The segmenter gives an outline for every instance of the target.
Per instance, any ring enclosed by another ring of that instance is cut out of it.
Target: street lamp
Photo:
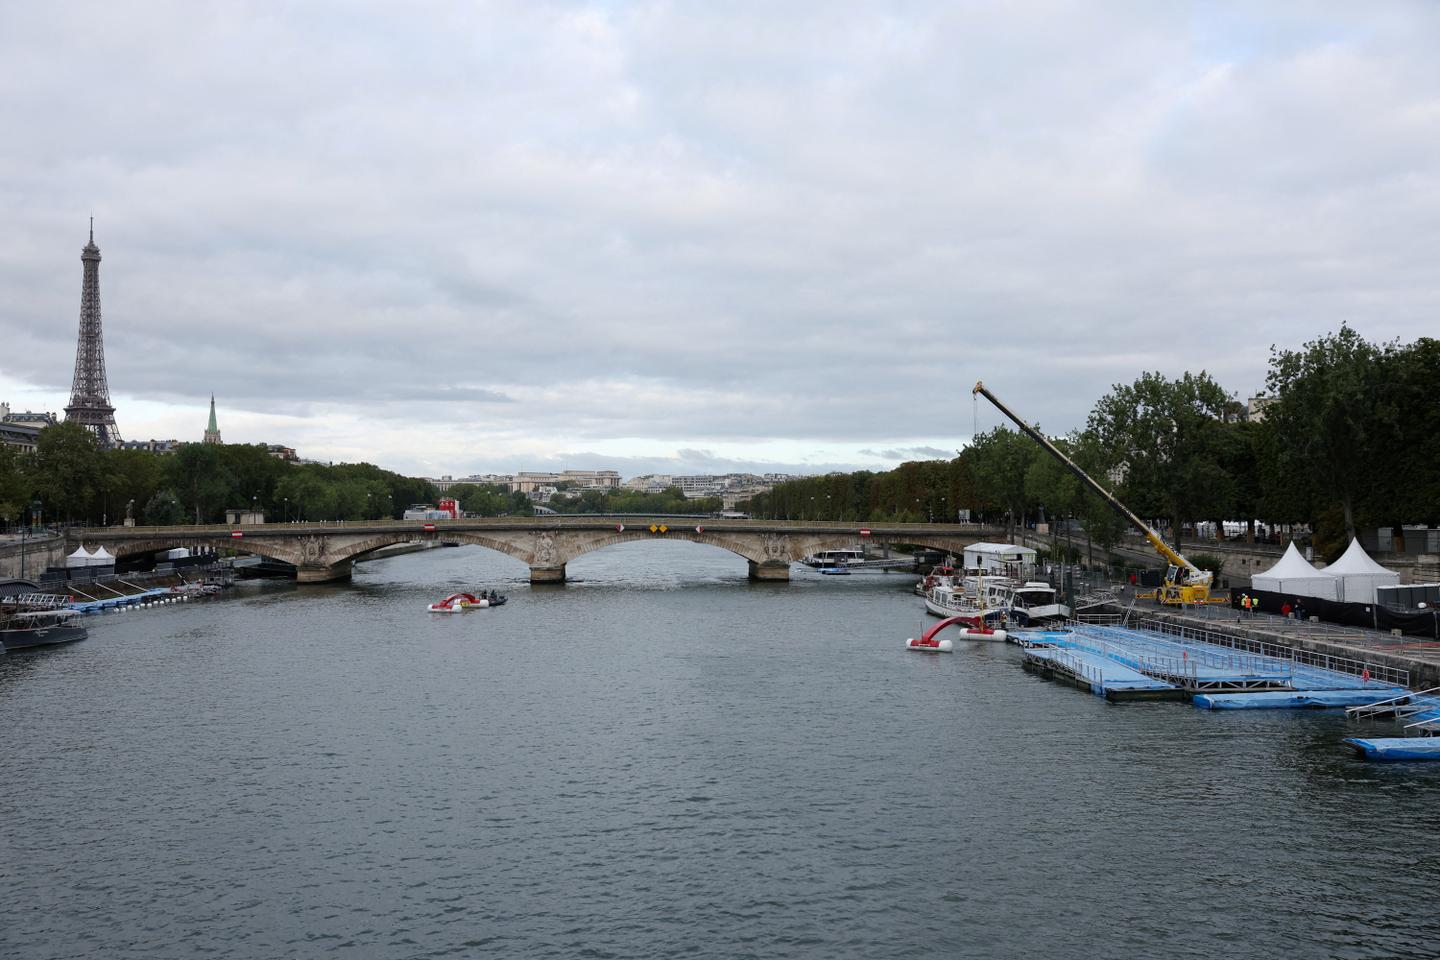
[[[288,501],[288,497],[282,498],[285,522],[289,523]]]

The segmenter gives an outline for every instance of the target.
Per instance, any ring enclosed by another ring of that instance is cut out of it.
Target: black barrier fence
[[[1398,611],[1374,604],[1348,603],[1275,592],[1230,588],[1230,605],[1237,610],[1242,609],[1240,598],[1243,594],[1259,602],[1258,609],[1266,613],[1281,615],[1288,603],[1292,614],[1305,618],[1316,617],[1325,622],[1354,627],[1388,630],[1400,629],[1404,635],[1440,639],[1440,613],[1434,610],[1412,611]]]

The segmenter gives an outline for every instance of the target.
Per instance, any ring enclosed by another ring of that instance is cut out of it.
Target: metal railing
[[[1133,622],[1133,628],[1208,644],[1238,649],[1263,656],[1359,677],[1368,676],[1370,680],[1408,688],[1410,681],[1410,670],[1371,662],[1336,656],[1219,632],[1189,625],[1182,625],[1160,620],[1142,618]]]
[[[1416,698],[1429,694],[1440,692],[1440,687],[1435,687],[1415,693],[1408,693],[1377,701],[1373,703],[1346,708],[1346,716],[1350,719],[1358,719],[1388,713],[1397,712],[1398,708],[1409,704]]]

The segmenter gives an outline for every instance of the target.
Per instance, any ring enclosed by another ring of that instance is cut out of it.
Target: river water
[[[954,656],[909,654],[900,647],[926,620],[908,575],[822,577],[800,570],[790,584],[748,584],[743,559],[683,542],[621,544],[571,563],[569,585],[530,589],[516,561],[475,547],[433,551],[362,564],[352,586],[241,586],[225,598],[95,619],[87,642],[0,660],[0,957],[351,957],[1415,957],[1440,955],[1440,861],[1432,846],[1440,816],[1440,765],[1363,765],[1342,749],[1343,717],[1279,712],[1203,712],[1182,704],[1118,705],[1025,674],[1014,646],[958,642]],[[453,616],[426,615],[425,602],[482,583],[511,595],[506,607]]]

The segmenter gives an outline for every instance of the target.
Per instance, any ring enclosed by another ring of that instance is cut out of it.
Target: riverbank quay
[[[1408,674],[1407,686],[1415,690],[1440,686],[1440,642],[1333,624],[1298,620],[1261,613],[1245,617],[1226,605],[1185,609],[1141,607],[1114,602],[1098,607],[1096,612],[1133,625],[1140,620],[1158,623],[1168,632],[1263,654],[1290,657],[1295,650],[1322,666],[1326,657],[1340,663],[1348,661]]]

